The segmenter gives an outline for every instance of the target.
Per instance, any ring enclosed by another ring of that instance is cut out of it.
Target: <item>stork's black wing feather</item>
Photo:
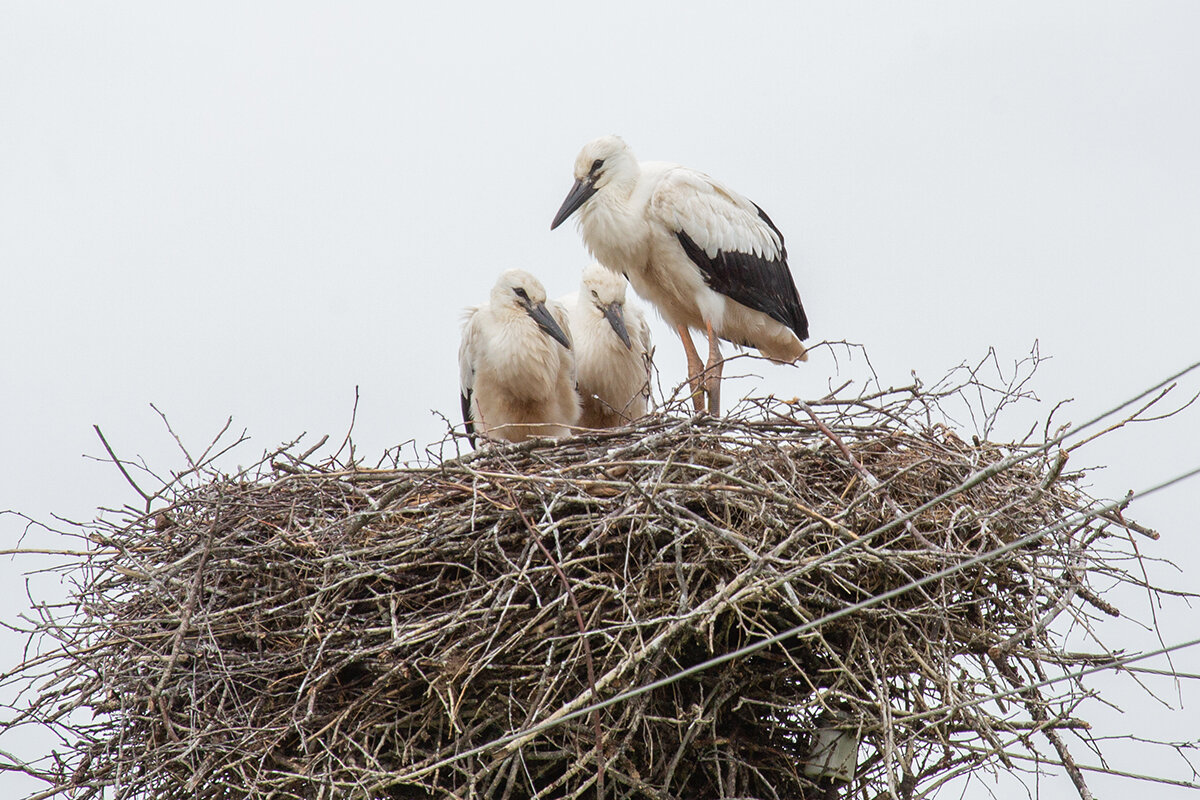
[[[755,205],[759,216],[779,237],[780,251],[777,258],[769,259],[750,253],[734,251],[720,251],[712,258],[683,230],[676,231],[676,235],[685,252],[701,271],[709,288],[750,308],[763,312],[794,331],[800,340],[808,339],[808,321],[792,276],[787,264],[787,256],[782,234],[762,209]]]
[[[461,408],[466,432],[471,446],[475,447],[475,429],[470,411],[471,397],[472,392],[468,390],[464,393],[460,393]]]

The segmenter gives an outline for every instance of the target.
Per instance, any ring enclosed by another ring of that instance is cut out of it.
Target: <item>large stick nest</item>
[[[934,398],[910,389],[811,405],[764,399],[725,419],[652,416],[627,429],[566,440],[494,447],[429,464],[368,470],[277,451],[255,470],[172,482],[147,512],[88,532],[95,549],[74,571],[79,587],[68,612],[42,621],[39,633],[59,640],[52,668],[23,719],[58,726],[66,745],[41,774],[53,794],[149,798],[484,797],[756,798],[922,796],[950,778],[1050,743],[1048,762],[1070,761],[1060,730],[1087,735],[1076,709],[1086,692],[1078,680],[1012,691],[1107,656],[1070,654],[1052,619],[1086,625],[1096,612],[1117,613],[1088,586],[1094,573],[1120,577],[1129,534],[1063,475],[1060,450],[966,440],[931,419]],[[808,628],[791,637],[577,717],[569,713],[825,616],[1036,533],[1044,535],[932,582]],[[821,774],[819,745],[837,737],[858,745],[848,786]],[[1012,455],[1031,456],[911,517],[908,513]],[[561,724],[523,734],[548,719]]]

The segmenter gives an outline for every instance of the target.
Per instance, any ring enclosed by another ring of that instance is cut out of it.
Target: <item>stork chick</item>
[[[594,428],[618,427],[640,418],[646,413],[650,390],[650,367],[653,350],[647,321],[640,307],[626,303],[626,280],[598,264],[592,264],[583,270],[580,291],[560,299],[568,311],[577,369],[578,389],[582,402],[581,427]]]
[[[580,417],[580,402],[575,389],[575,364],[565,307],[555,301],[547,304],[545,289],[536,278],[523,270],[504,271],[493,289],[488,303],[467,310],[459,353],[461,406],[471,444],[476,434],[517,443],[533,437],[560,437],[568,434]]]

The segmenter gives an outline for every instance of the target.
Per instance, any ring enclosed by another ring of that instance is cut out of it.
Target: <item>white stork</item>
[[[606,268],[625,275],[639,295],[651,302],[677,331],[685,347],[695,410],[703,410],[702,392],[707,392],[709,412],[719,414],[719,392],[722,367],[718,338],[754,348],[776,363],[807,360],[802,340],[808,337],[807,319],[787,263],[783,236],[761,208],[703,173],[671,163],[638,161],[621,137],[606,136],[585,144],[574,165],[575,182],[551,224],[552,230],[578,210],[580,231],[586,247]],[[710,343],[707,364],[701,362],[688,329],[704,330]]]
[[[580,416],[580,403],[576,390],[575,366],[565,307],[556,302],[546,303],[546,294],[541,282],[523,270],[504,271],[493,289],[487,304],[467,309],[459,353],[461,402],[464,420],[472,445],[475,433],[514,442],[540,436],[556,437],[567,435]]]
[[[567,307],[577,368],[578,388],[582,401],[581,427],[594,428],[616,427],[641,417],[646,413],[650,390],[650,370],[652,348],[648,323],[640,307],[626,304],[626,279],[597,264],[592,264],[583,270],[579,292],[559,299]]]

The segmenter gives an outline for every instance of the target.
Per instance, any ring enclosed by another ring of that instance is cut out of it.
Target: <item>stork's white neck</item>
[[[644,213],[644,200],[637,204],[636,175],[627,179],[614,180],[604,186],[580,209],[579,222],[581,235],[586,246],[593,256],[605,266],[614,271],[628,274],[631,270],[635,271],[644,263],[649,232]]]

